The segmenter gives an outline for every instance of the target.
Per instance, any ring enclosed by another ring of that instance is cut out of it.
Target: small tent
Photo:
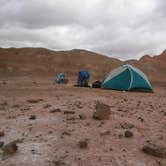
[[[64,83],[65,78],[65,74],[63,73],[61,73],[57,75],[55,79],[56,83],[60,84],[63,83]]]
[[[89,80],[90,76],[89,72],[87,71],[89,70],[81,70],[83,71],[79,71],[77,81],[77,85],[83,87],[87,87],[88,85]]]
[[[102,87],[107,89],[124,90],[143,90],[152,91],[152,87],[146,75],[141,71],[135,67],[132,67],[134,66],[127,64],[125,64],[115,69],[104,79],[102,83]]]

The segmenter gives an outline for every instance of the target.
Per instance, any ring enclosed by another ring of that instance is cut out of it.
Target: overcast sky
[[[166,48],[166,0],[84,0],[0,0],[1,4],[0,9],[0,47],[44,47],[56,50],[66,50],[75,48],[82,49],[86,49],[114,57],[123,59],[138,58],[145,54],[158,54]]]

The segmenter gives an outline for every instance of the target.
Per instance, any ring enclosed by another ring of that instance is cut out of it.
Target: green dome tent
[[[147,77],[143,72],[136,68],[131,65],[127,64],[125,64],[115,69],[103,80],[102,84],[102,88],[110,89],[121,90],[141,90],[152,91],[152,87]]]

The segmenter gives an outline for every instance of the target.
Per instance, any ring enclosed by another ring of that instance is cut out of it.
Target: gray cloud
[[[105,54],[123,59],[134,58],[138,58],[144,54],[157,54],[166,48],[166,40],[165,36],[166,32],[166,23],[165,18],[166,14],[165,10],[166,2],[163,0],[141,0],[137,1],[125,0],[83,0],[85,1],[77,0],[70,0],[70,2],[66,0],[46,0],[48,1],[40,0],[7,0],[1,0],[0,21],[0,47],[26,47],[30,46],[41,47],[45,47],[58,50],[76,48],[87,49]]]

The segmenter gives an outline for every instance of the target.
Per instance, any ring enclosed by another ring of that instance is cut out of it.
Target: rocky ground
[[[42,78],[18,77],[4,78],[0,79],[0,146],[2,146],[0,153],[0,165],[5,166],[166,166],[166,156],[161,154],[156,157],[154,153],[148,154],[142,150],[145,144],[150,143],[166,148],[166,88],[162,87],[154,87],[154,93],[125,92],[97,89],[73,87],[72,83],[65,85],[54,85],[51,78],[44,77]],[[109,113],[104,120],[96,118],[93,113],[102,108],[101,104]],[[14,149],[5,151],[5,144],[15,141],[17,146]],[[99,107],[95,106],[99,103]]]

